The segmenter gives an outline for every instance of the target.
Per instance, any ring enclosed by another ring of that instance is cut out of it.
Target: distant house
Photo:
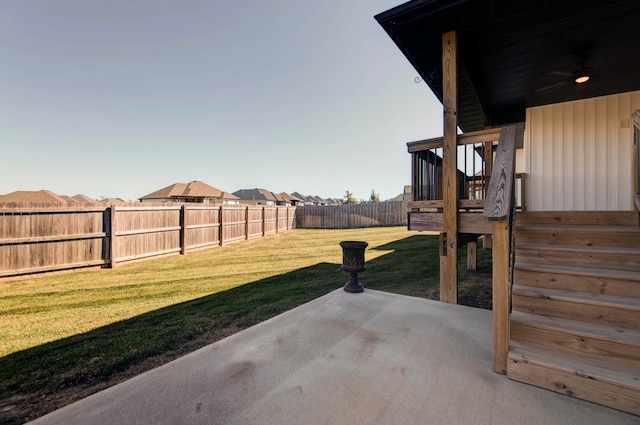
[[[75,200],[67,196],[59,195],[47,190],[40,190],[38,191],[15,191],[5,195],[0,195],[0,203],[29,203],[52,204],[62,204],[75,203]]]
[[[287,206],[288,205],[295,206],[300,206],[304,205],[304,201],[295,196],[292,195],[285,192],[283,192],[279,194],[285,201]]]
[[[280,197],[276,197],[274,193],[262,188],[256,188],[254,189],[242,189],[232,193],[240,199],[240,203],[246,204],[259,205],[277,205],[279,198],[281,203],[285,201]]]
[[[315,201],[316,205],[327,205],[327,201],[324,199],[318,196],[310,196],[309,198],[313,199]]]
[[[396,196],[396,197],[389,199],[384,202],[410,202],[411,200],[411,185],[405,185],[403,191],[403,193]]]
[[[279,194],[272,192],[272,194],[276,199],[276,205],[281,206],[291,206],[292,204],[290,200],[290,199],[285,198],[282,193]]]
[[[200,203],[223,204],[238,204],[239,198],[229,193],[223,191],[199,181],[193,181],[189,183],[176,183],[154,192],[139,198],[141,202],[181,202]]]
[[[303,201],[303,205],[314,206],[312,205],[317,205],[317,201],[311,198],[301,194],[297,192],[293,192],[292,195],[299,199]]]

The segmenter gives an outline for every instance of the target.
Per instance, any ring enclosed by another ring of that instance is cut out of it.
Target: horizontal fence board
[[[209,224],[189,225],[186,226],[186,229],[189,230],[199,229],[214,228],[219,228],[221,224],[217,223],[211,223]]]
[[[156,233],[175,231],[179,231],[183,228],[180,226],[173,226],[171,227],[161,227],[157,228],[139,229],[135,230],[119,231],[115,232],[115,236],[126,236]]]
[[[46,242],[67,241],[85,239],[90,239],[103,238],[108,235],[103,232],[101,233],[92,233],[86,234],[68,235],[48,236],[36,237],[16,238],[12,238],[0,239],[0,245],[29,244]]]
[[[0,277],[8,277],[27,274],[41,273],[46,272],[57,271],[88,267],[93,266],[101,266],[107,263],[103,259],[98,261],[90,262],[90,261],[78,263],[73,263],[61,265],[48,266],[40,267],[34,267],[27,269],[21,269],[5,271],[0,271]]]
[[[169,254],[176,253],[180,251],[180,248],[173,248],[175,249],[170,249],[159,251],[151,252],[147,252],[140,254],[136,255],[132,255],[125,257],[118,258],[118,261],[128,261],[146,258],[156,256]]]

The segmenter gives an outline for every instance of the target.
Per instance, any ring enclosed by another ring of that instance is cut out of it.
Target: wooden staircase
[[[527,212],[516,215],[516,247],[507,374],[509,378],[635,414],[640,416],[640,230],[637,212]]]

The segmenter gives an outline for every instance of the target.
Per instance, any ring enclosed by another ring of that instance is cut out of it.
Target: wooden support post
[[[489,185],[492,171],[493,159],[493,142],[484,142],[484,153],[483,151],[484,158],[484,192],[483,197],[487,198],[486,197],[486,193],[488,190]]]
[[[181,211],[180,223],[181,227],[180,241],[181,249],[181,255],[186,255],[187,251],[187,206],[182,204]]]
[[[457,304],[457,219],[458,201],[457,178],[457,64],[456,59],[457,49],[456,32],[443,33],[442,41],[443,53],[442,59],[443,69],[443,112],[444,117],[443,158],[443,229],[446,242],[446,249],[440,259],[440,301]]]
[[[509,244],[508,220],[493,221],[493,226],[494,230],[493,234],[494,240],[492,260],[492,299],[493,321],[493,370],[497,373],[506,374],[508,351],[509,345]]]
[[[493,142],[485,142],[484,145],[484,175],[485,179],[484,184],[484,192],[483,196],[485,199],[488,189],[491,175],[492,171],[493,157],[493,150],[492,148]],[[493,243],[492,239],[492,235],[488,234],[483,236],[483,250],[492,249]]]
[[[262,209],[262,236],[264,237],[266,234],[266,206],[263,206]]]
[[[275,216],[276,224],[276,233],[279,233],[279,229],[280,225],[279,220],[279,212],[280,208],[276,206],[276,218]]]
[[[468,242],[467,247],[467,270],[473,270],[473,271],[477,270],[477,239],[472,241]]]
[[[633,112],[633,118],[634,124],[633,147],[633,162],[632,160],[633,168],[632,174],[633,178],[633,188],[635,196],[635,202],[639,199],[638,195],[640,195],[640,109]],[[639,210],[640,207],[636,202],[636,206]]]
[[[109,263],[111,269],[116,268],[116,252],[117,247],[116,240],[116,211],[115,206],[111,205],[110,210],[110,232],[109,230],[110,238],[110,246],[109,251],[110,259]]]

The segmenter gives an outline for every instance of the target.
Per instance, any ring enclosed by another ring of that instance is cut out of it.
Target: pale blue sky
[[[17,190],[47,190],[70,196],[81,193],[93,197],[119,197],[132,200],[171,184],[199,180],[228,192],[255,187],[327,197],[342,197],[348,188],[358,198],[368,198],[373,187],[383,199],[395,197],[410,180],[410,159],[405,142],[442,135],[442,110],[425,83],[413,83],[417,74],[372,16],[403,3],[399,0],[325,0],[314,2],[291,0],[0,0],[0,195]]]

